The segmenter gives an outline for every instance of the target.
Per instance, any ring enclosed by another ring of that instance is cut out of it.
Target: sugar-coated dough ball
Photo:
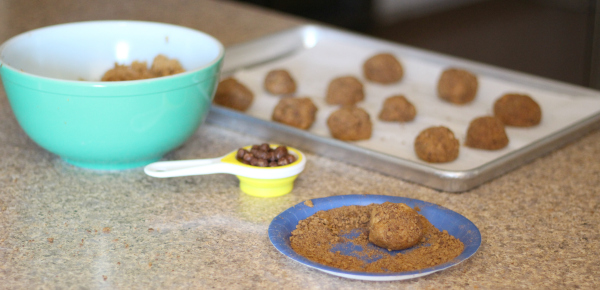
[[[400,250],[412,247],[421,241],[424,233],[423,227],[419,215],[414,209],[403,203],[396,203],[386,202],[373,208],[369,225],[369,241],[377,246],[391,250]]]
[[[344,76],[333,79],[329,84],[326,96],[326,101],[328,104],[351,105],[355,104],[363,100],[365,98],[363,84],[356,77],[350,76]]]
[[[441,75],[438,81],[437,92],[438,90],[438,96],[442,99],[455,104],[464,104],[473,101],[476,96],[478,88],[478,81],[476,76],[470,72],[462,69],[451,68],[444,71]]]
[[[390,121],[407,122],[412,121],[415,117],[417,113],[415,106],[410,102],[402,95],[396,95],[386,99],[378,116],[380,120],[385,121]]]
[[[478,117],[471,121],[467,131],[465,145],[472,148],[488,150],[498,150],[508,146],[509,140],[505,130],[504,125],[498,118],[491,116],[484,116],[482,117]]]
[[[213,102],[220,105],[240,111],[246,111],[253,102],[254,96],[252,92],[244,85],[235,79],[233,78],[226,78],[219,83],[217,88]]]
[[[363,72],[366,79],[378,83],[385,84],[389,84],[398,82],[402,79],[404,72],[403,67],[399,60],[393,55],[389,53],[381,53],[373,56],[366,60],[363,65]]]
[[[442,126],[431,127],[424,130],[419,134],[415,140],[414,147],[416,155],[422,160],[432,163],[443,163],[453,161],[459,156],[459,142],[455,137],[453,132],[449,128]]]
[[[529,96],[524,94],[505,94],[494,103],[494,115],[502,121],[506,126],[527,127],[538,125],[541,121],[542,113],[539,104]]]
[[[289,72],[283,69],[269,71],[265,78],[264,82],[264,86],[267,91],[272,94],[277,95],[291,94],[296,92],[296,83]]]
[[[305,130],[311,127],[315,120],[317,108],[309,97],[283,97],[278,103],[274,109],[271,120]]]
[[[369,114],[364,109],[353,106],[344,106],[331,114],[327,120],[327,124],[331,134],[336,139],[348,141],[365,140],[370,138],[372,133],[372,125]]]

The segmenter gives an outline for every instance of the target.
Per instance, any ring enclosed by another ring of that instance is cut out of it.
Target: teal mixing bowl
[[[164,154],[176,148],[189,139],[206,118],[215,93],[225,49],[218,40],[205,33],[184,27],[160,23],[131,21],[94,21],[64,24],[42,28],[21,34],[10,39],[0,46],[0,72],[5,90],[16,118],[27,135],[40,146],[76,166],[102,170],[118,170],[143,166],[160,159]],[[179,60],[186,72],[164,77],[142,80],[115,82],[100,82],[101,76],[116,64],[130,64],[134,60],[151,62],[159,54]]]

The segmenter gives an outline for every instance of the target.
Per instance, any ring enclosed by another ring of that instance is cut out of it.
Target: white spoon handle
[[[182,176],[199,175],[222,173],[231,173],[232,165],[221,161],[222,157],[217,158],[171,161],[157,162],[149,164],[144,168],[144,172],[148,175],[161,178]]]

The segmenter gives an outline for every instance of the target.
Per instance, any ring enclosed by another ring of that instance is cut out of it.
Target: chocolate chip
[[[259,150],[266,152],[268,152],[270,148],[270,145],[268,143],[264,143],[259,146]]]
[[[267,153],[267,159],[270,161],[276,161],[277,159],[274,152],[272,151],[271,151]]]
[[[249,152],[246,152],[242,159],[248,162],[249,162],[253,159],[251,158],[254,158],[253,154]]]
[[[263,158],[259,159],[258,160],[256,166],[263,167],[267,167],[268,163],[269,162],[265,159],[261,159]]]
[[[289,163],[293,163],[295,160],[296,162],[296,160],[295,156],[290,154],[291,155],[287,155],[286,158],[288,162]]]
[[[259,151],[254,154],[255,156],[256,157],[260,159],[268,159],[267,154],[269,154],[265,151],[261,150]]]
[[[279,159],[277,162],[278,165],[281,166],[288,165],[289,163],[289,161],[285,158],[281,158],[283,159]]]
[[[287,148],[282,146],[280,146],[276,148],[274,152],[275,152],[275,155],[276,159],[280,159],[287,155]]]
[[[248,154],[248,151],[242,148],[240,148],[237,153],[236,158],[239,159],[243,159],[244,156],[247,152]]]

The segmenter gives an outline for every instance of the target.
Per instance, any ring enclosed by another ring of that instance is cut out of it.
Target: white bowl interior
[[[146,61],[149,66],[156,55],[160,54],[179,60],[186,71],[196,70],[213,63],[223,52],[223,47],[218,40],[205,33],[184,27],[161,23],[129,21],[95,21],[64,24],[47,27],[27,32],[10,39],[0,47],[0,59],[4,64],[25,72],[45,77],[70,80],[99,81],[103,74],[114,66],[115,62],[129,65],[133,61]]]

